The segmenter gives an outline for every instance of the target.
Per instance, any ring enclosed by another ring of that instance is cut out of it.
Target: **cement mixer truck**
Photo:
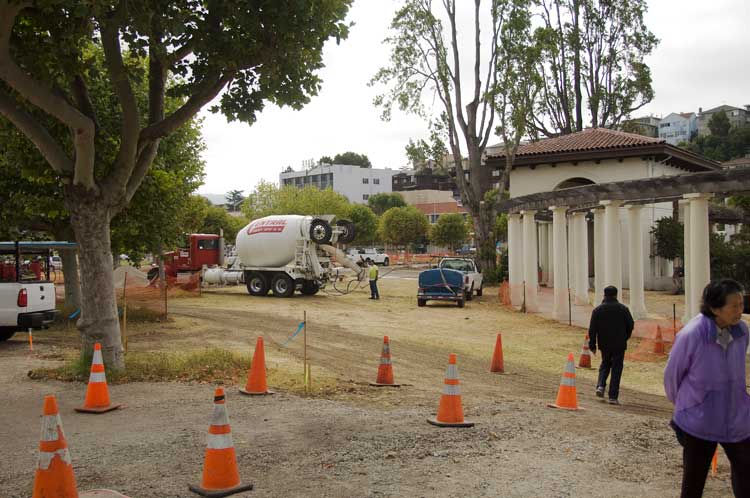
[[[256,296],[265,296],[271,291],[275,297],[291,297],[297,289],[304,295],[313,295],[338,276],[340,269],[334,263],[351,269],[360,281],[364,276],[364,271],[346,256],[344,252],[336,248],[333,244],[351,242],[355,236],[355,228],[352,222],[343,219],[333,223],[334,215],[321,216],[277,215],[254,220],[237,233],[235,252],[226,259],[227,267],[214,266],[203,270],[203,281],[208,284],[220,284],[245,283],[249,294]]]

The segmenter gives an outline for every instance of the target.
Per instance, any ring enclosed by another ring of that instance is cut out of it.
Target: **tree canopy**
[[[349,151],[335,155],[332,161],[332,164],[336,164],[349,165],[359,166],[363,168],[371,168],[372,165],[368,157],[364,154],[360,154],[353,152]]]
[[[412,206],[394,207],[386,211],[380,218],[379,231],[381,238],[385,242],[399,246],[405,246],[414,243],[427,235],[429,228],[429,222],[427,218],[423,213]]]
[[[377,215],[381,215],[391,208],[396,207],[404,207],[407,205],[401,194],[397,192],[393,192],[391,193],[380,193],[372,195],[368,198],[368,207]]]
[[[468,234],[468,227],[463,215],[459,213],[447,213],[439,216],[437,222],[431,227],[429,237],[433,244],[440,246],[446,246],[453,250],[458,246],[463,244],[467,240]]]
[[[242,213],[251,221],[265,216],[283,214],[314,215],[332,214],[344,219],[349,215],[350,204],[345,196],[330,189],[321,189],[309,185],[303,188],[298,188],[290,185],[279,187],[275,184],[262,181],[255,188],[242,205]]]
[[[378,219],[374,212],[369,207],[359,204],[353,204],[349,209],[348,218],[355,224],[355,238],[351,245],[372,245],[377,239]]]
[[[229,211],[239,211],[241,205],[245,198],[243,195],[244,191],[242,190],[231,190],[225,194],[226,204]]]

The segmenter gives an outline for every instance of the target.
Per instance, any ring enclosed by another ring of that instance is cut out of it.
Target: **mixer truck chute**
[[[333,264],[337,263],[353,270],[358,280],[363,277],[363,271],[342,252],[331,244],[351,242],[355,236],[355,227],[350,221],[340,220],[332,224],[334,216],[329,215],[323,216],[278,215],[265,217],[251,222],[237,234],[234,256],[228,258],[229,268],[214,267],[204,270],[203,278],[206,283],[245,283],[250,294],[256,296],[264,296],[271,292],[278,297],[288,297],[298,290],[305,295],[313,295],[339,275],[339,268]]]

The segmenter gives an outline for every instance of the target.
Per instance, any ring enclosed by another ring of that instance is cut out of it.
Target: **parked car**
[[[439,268],[422,271],[419,275],[418,282],[417,305],[421,307],[425,306],[428,300],[449,301],[456,302],[459,308],[464,307],[466,298],[463,281],[464,277],[463,273],[457,270]]]
[[[389,266],[390,262],[390,256],[381,249],[371,248],[352,248],[347,251],[347,256],[358,264],[362,265],[371,261],[377,264],[381,264],[384,266]]]
[[[475,292],[477,296],[482,296],[483,290],[483,278],[481,272],[477,267],[475,261],[469,258],[442,258],[438,264],[438,268],[460,271],[464,277],[464,285],[465,297],[467,301],[471,301]]]
[[[476,254],[476,247],[473,247],[467,244],[456,250],[457,255],[467,256]]]

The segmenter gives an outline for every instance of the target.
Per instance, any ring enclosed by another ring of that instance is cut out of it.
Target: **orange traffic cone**
[[[562,376],[556,401],[554,404],[549,404],[546,406],[550,407],[569,410],[582,410],[583,408],[578,407],[575,383],[575,374],[574,355],[573,353],[569,353],[563,376]]]
[[[200,486],[189,485],[190,491],[205,497],[218,498],[253,489],[253,484],[241,484],[226,406],[224,388],[218,387],[215,391],[213,412],[207,438],[207,447],[205,453],[203,473]]]
[[[580,355],[578,367],[581,368],[585,368],[592,369],[591,358],[591,352],[588,344],[589,342],[589,337],[587,334],[583,345],[581,355]]]
[[[121,408],[122,404],[111,405],[110,400],[103,361],[100,343],[95,343],[89,381],[83,407],[78,407],[74,409],[79,412],[100,414]]]
[[[35,475],[32,498],[79,498],[71,460],[63,430],[55,396],[45,396],[44,403],[41,434],[37,467]]]
[[[717,447],[713,456],[711,464],[711,476],[714,477],[717,475],[718,469],[718,444]]]
[[[400,387],[400,384],[394,383],[394,377],[390,349],[390,342],[388,336],[384,336],[381,356],[377,374],[377,377],[375,382],[370,383],[371,386],[382,387]]]
[[[474,426],[474,422],[469,422],[464,420],[457,367],[456,362],[456,355],[452,353],[449,356],[449,363],[447,369],[442,393],[436,418],[427,420],[430,424],[442,427],[470,427]]]
[[[504,364],[501,333],[497,333],[496,343],[492,359],[490,371],[493,373],[504,373]]]
[[[259,336],[257,340],[252,362],[248,374],[247,382],[245,388],[239,390],[242,394],[249,395],[269,395],[274,393],[268,389],[266,374],[264,347],[263,336]]]
[[[657,325],[656,335],[653,349],[653,353],[662,355],[665,354],[665,347],[663,339],[661,327]]]

